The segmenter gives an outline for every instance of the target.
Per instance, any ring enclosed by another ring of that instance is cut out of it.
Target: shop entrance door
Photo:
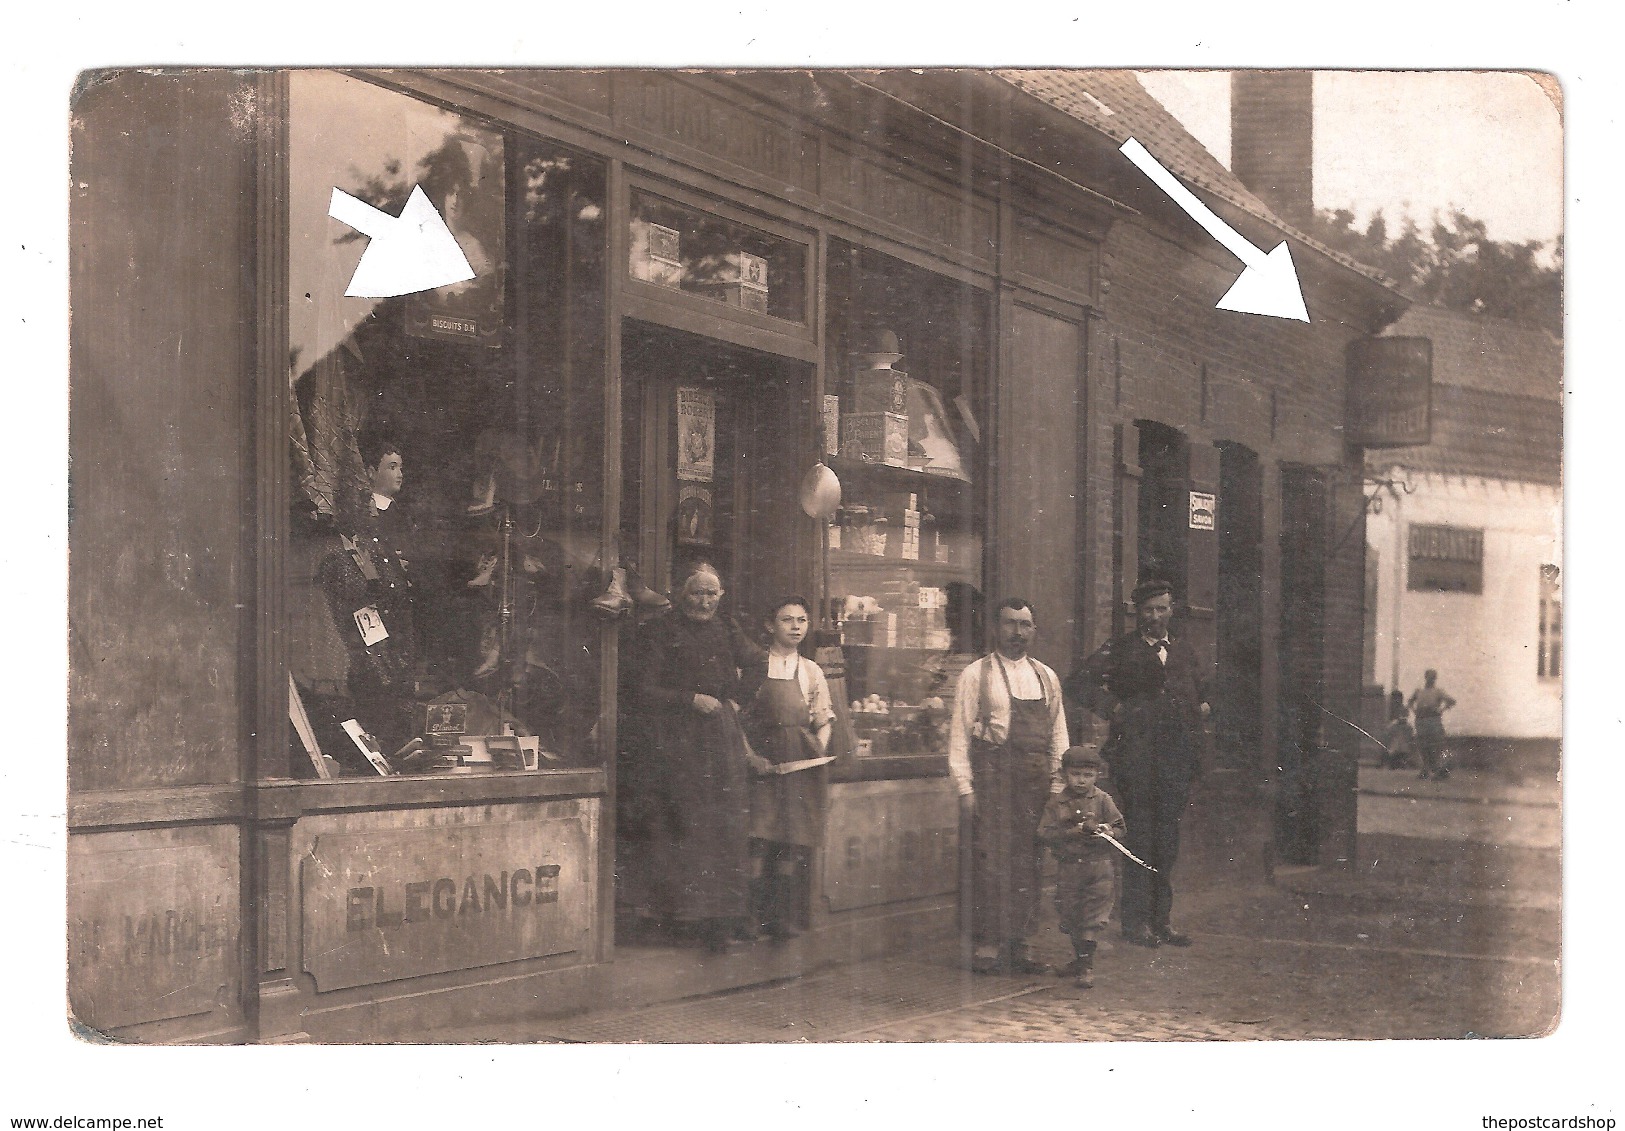
[[[622,518],[619,553],[649,587],[680,601],[673,589],[691,562],[704,561],[716,566],[725,590],[720,613],[734,618],[752,639],[759,639],[767,605],[778,595],[800,593],[811,599],[817,561],[816,526],[799,508],[799,483],[817,454],[813,444],[810,365],[667,328],[627,319],[622,331]],[[624,815],[617,837],[618,962],[635,961],[650,948],[665,951],[691,941],[649,912],[661,904],[659,893],[640,890],[646,883],[638,862],[663,846],[643,843],[635,812],[642,725],[629,709],[639,664],[639,633],[629,627],[621,636],[622,717],[618,808]],[[686,979],[700,975],[668,952],[666,960],[685,992],[694,992]]]
[[[719,569],[727,591],[722,608],[753,633],[762,617],[762,606],[777,594],[800,591],[810,579],[815,556],[811,525],[798,505],[798,482],[815,456],[810,444],[810,366],[679,331],[629,320],[623,333],[622,364],[623,433],[623,490],[621,554],[638,565],[648,585],[667,593],[688,563],[704,559]]]

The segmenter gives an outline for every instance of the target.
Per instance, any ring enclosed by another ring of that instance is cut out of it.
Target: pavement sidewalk
[[[1362,794],[1434,800],[1558,808],[1562,799],[1560,775],[1528,774],[1481,769],[1456,769],[1445,780],[1421,779],[1416,769],[1388,769],[1364,763],[1358,770],[1358,789]]]
[[[958,967],[954,947],[839,966],[790,980],[633,1010],[469,1027],[428,1035],[434,1043],[658,1043],[1168,1041],[1371,1039],[1534,1035],[1554,1025],[1559,990],[1555,937],[1537,937],[1506,923],[1507,911],[1442,913],[1434,891],[1417,904],[1411,887],[1375,885],[1386,907],[1361,902],[1359,885],[1299,873],[1300,886],[1254,885],[1243,890],[1196,893],[1181,900],[1181,925],[1196,938],[1191,948],[1128,946],[1112,932],[1096,961],[1097,988],[1083,991],[1054,976],[977,976]],[[1071,955],[1049,909],[1033,944],[1036,956],[1058,965]]]
[[[1477,770],[1460,770],[1445,782],[1419,782],[1414,772],[1361,767],[1361,834],[1355,867],[1277,868],[1274,882],[1180,894],[1177,920],[1197,944],[1187,949],[1129,947],[1113,931],[1100,948],[1093,991],[1054,977],[976,976],[962,969],[952,939],[923,951],[807,972],[802,977],[643,1008],[441,1030],[427,1038],[437,1043],[659,1043],[1153,1041],[1404,1038],[1538,1035],[1554,1027],[1560,998],[1560,856],[1542,829],[1557,827],[1560,783]],[[1033,944],[1035,956],[1058,966],[1071,957],[1048,897]]]

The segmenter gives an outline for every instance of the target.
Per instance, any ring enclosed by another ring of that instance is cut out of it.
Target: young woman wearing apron
[[[818,665],[798,653],[809,626],[808,604],[801,597],[787,597],[778,603],[766,624],[773,637],[757,691],[741,719],[756,754],[774,767],[823,757],[828,745],[833,712],[824,675]],[[782,773],[758,773],[750,780],[750,831],[753,861],[753,919],[770,937],[781,940],[793,936],[801,855],[822,843],[827,794],[827,766],[815,766]]]

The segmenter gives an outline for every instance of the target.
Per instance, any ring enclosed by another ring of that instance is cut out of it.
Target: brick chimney
[[[1248,70],[1233,72],[1231,91],[1231,167],[1236,176],[1282,219],[1302,227],[1313,214],[1313,72],[1306,70]]]

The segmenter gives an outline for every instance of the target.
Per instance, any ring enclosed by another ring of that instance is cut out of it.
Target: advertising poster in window
[[[678,411],[678,434],[677,475],[680,480],[691,482],[710,483],[714,478],[715,442],[715,403],[713,395],[705,390],[689,387],[679,387],[677,391]]]
[[[501,347],[504,305],[504,149],[501,134],[465,123],[419,161],[415,175],[406,180],[420,184],[442,215],[474,273],[474,278],[412,295],[406,305],[406,331],[414,336],[466,341],[488,347]]]
[[[709,488],[693,483],[685,483],[680,487],[677,514],[677,540],[681,545],[710,546],[712,542],[712,493]]]

